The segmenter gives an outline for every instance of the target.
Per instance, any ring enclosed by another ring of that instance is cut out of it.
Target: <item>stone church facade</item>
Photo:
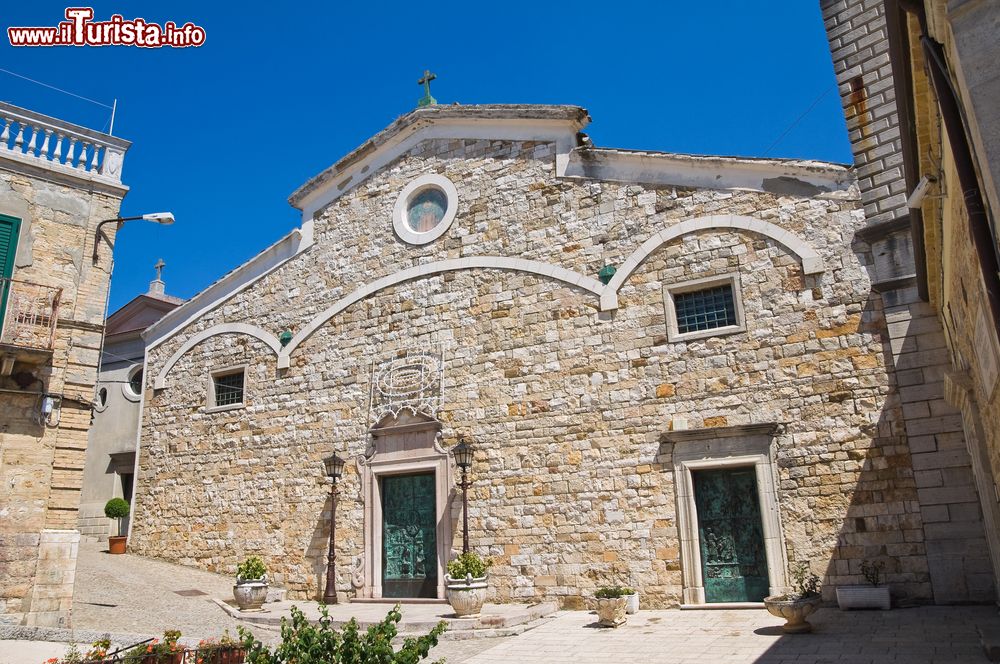
[[[289,201],[304,214],[302,226],[147,329],[146,381],[130,547],[136,552],[228,574],[245,555],[260,554],[291,597],[319,597],[324,586],[331,502],[321,460],[335,451],[348,460],[336,515],[337,589],[342,597],[443,596],[444,565],[461,547],[461,498],[449,449],[463,436],[476,447],[468,514],[471,548],[493,559],[489,589],[495,602],[550,598],[575,608],[598,586],[616,582],[637,587],[647,607],[752,601],[789,586],[788,566],[803,561],[822,577],[827,600],[837,585],[860,582],[862,560],[883,560],[896,598],[933,601],[924,531],[899,383],[881,295],[871,289],[872,248],[855,233],[867,223],[852,169],[816,162],[695,156],[596,148],[581,131],[591,118],[578,106],[456,106],[423,107],[404,116],[298,190]]]

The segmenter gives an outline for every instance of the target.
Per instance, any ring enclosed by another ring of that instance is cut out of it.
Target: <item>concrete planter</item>
[[[605,627],[618,627],[626,622],[627,597],[620,597],[618,598],[606,598],[596,599],[596,608],[599,620],[598,625]]]
[[[841,610],[860,609],[877,609],[888,610],[892,607],[889,587],[885,585],[874,586],[870,585],[854,585],[852,586],[838,586],[836,590],[838,605]]]
[[[124,536],[108,537],[109,547],[109,554],[125,554],[127,546],[127,537]]]
[[[262,606],[268,595],[268,584],[265,578],[252,580],[244,579],[237,579],[237,583],[233,587],[234,598],[241,612],[242,611],[260,611]]]
[[[784,618],[786,622],[782,627],[783,631],[790,634],[805,633],[812,631],[812,626],[805,618],[815,611],[823,600],[819,595],[798,599],[788,599],[786,595],[765,597],[764,603],[767,610],[776,617]]]
[[[639,594],[637,590],[636,592],[630,595],[626,596],[626,614],[631,615],[636,614],[639,610]]]
[[[468,574],[464,579],[455,579],[446,575],[446,596],[457,617],[478,617],[486,598],[487,584],[487,577],[475,578]]]

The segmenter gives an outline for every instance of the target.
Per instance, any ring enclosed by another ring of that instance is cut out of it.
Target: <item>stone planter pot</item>
[[[618,598],[606,598],[596,599],[596,608],[599,620],[598,625],[605,627],[618,627],[626,622],[627,597],[620,597]]]
[[[805,633],[812,631],[812,625],[806,621],[806,617],[815,611],[823,600],[820,596],[797,599],[789,599],[784,595],[765,597],[764,603],[767,610],[776,617],[784,618],[786,622],[782,627],[783,631],[790,634]]]
[[[268,591],[268,584],[265,578],[252,580],[244,579],[237,579],[237,583],[233,587],[233,594],[240,611],[260,611],[263,604],[267,597]]]
[[[639,610],[639,594],[637,590],[636,592],[631,595],[626,596],[626,614],[631,615],[636,614]]]
[[[456,617],[478,617],[486,598],[487,584],[487,577],[475,578],[468,574],[464,579],[455,579],[446,575],[446,597],[454,612]]]
[[[858,609],[877,609],[888,610],[892,607],[889,587],[884,585],[875,586],[869,585],[854,585],[852,586],[838,586],[836,590],[838,605],[841,610]]]
[[[109,537],[109,554],[125,554],[127,546],[127,537],[123,536],[117,536],[113,537]]]

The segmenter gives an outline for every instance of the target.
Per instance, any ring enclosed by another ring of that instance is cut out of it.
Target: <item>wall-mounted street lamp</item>
[[[335,567],[335,515],[337,506],[338,482],[342,476],[346,461],[335,454],[323,460],[326,475],[332,480],[331,494],[332,502],[330,517],[330,532],[326,586],[324,594],[324,602],[329,605],[337,603]]]
[[[93,262],[98,262],[99,252],[98,254],[100,239],[102,236],[102,226],[109,223],[113,223],[117,224],[116,230],[119,229],[124,222],[136,220],[144,220],[163,225],[170,225],[174,223],[175,219],[173,214],[169,212],[162,212],[158,213],[151,213],[143,215],[127,217],[119,217],[99,222],[96,230],[95,237],[93,255]],[[109,246],[113,246],[108,240]]]
[[[468,506],[467,493],[468,489],[472,484],[467,478],[467,471],[471,467],[474,455],[474,449],[468,442],[466,438],[462,436],[452,452],[456,462],[461,470],[461,479],[458,485],[462,490],[463,498],[463,553],[469,553],[470,549],[469,544],[468,521]]]

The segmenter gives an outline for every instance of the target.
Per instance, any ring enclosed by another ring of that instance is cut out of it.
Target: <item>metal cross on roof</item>
[[[161,280],[162,270],[165,266],[165,262],[160,257],[154,266],[157,274],[156,276],[156,280]]]
[[[418,101],[418,107],[422,107],[437,104],[436,99],[431,96],[430,89],[430,82],[436,78],[436,75],[425,69],[423,76],[418,80],[418,84],[423,85],[425,92],[424,96]]]

